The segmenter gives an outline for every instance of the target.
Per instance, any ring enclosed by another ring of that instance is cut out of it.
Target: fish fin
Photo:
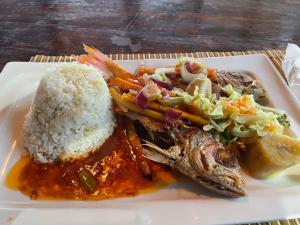
[[[143,140],[145,143],[142,145],[144,146],[143,151],[143,155],[144,157],[153,161],[171,166],[174,164],[175,160],[175,159],[167,150],[159,148],[159,147],[149,141]],[[148,148],[145,148],[146,147]]]
[[[169,160],[161,155],[149,149],[145,148],[143,148],[143,156],[148,159],[156,162],[168,165],[169,164]]]

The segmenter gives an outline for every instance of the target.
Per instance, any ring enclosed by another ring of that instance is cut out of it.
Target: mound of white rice
[[[116,124],[112,109],[112,100],[107,86],[102,76],[102,74],[92,67],[75,63],[64,63],[49,69],[41,79],[32,104],[26,118],[24,125],[24,146],[32,157],[36,160],[43,163],[53,162],[57,160],[68,160],[87,156],[89,152],[95,150],[102,145],[107,138],[111,135]]]

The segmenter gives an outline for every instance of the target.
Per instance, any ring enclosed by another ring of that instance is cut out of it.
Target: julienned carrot
[[[142,86],[145,86],[145,82],[143,77],[141,76],[140,75],[137,79]]]
[[[174,74],[178,75],[181,75],[181,68],[179,67],[175,67],[175,71],[176,73]]]
[[[145,73],[150,74],[148,75],[154,74],[155,70],[155,68],[151,67],[139,67],[137,71],[137,75],[140,76],[144,75]]]
[[[77,59],[78,62],[82,64],[84,64],[88,63],[87,55],[80,55]]]
[[[148,104],[149,108],[150,108],[163,111],[164,112],[168,111],[170,109],[174,110],[174,111],[182,113],[182,117],[191,121],[202,126],[207,125],[208,123],[208,122],[205,118],[192,114],[185,112],[184,111],[169,107],[160,105],[159,103],[152,102]]]
[[[110,79],[110,85],[119,87],[119,88],[128,90],[129,89],[138,91],[142,89],[143,87],[141,85],[137,84],[134,83],[120,78],[118,77],[113,77],[111,78]]]
[[[126,80],[131,79],[136,79],[136,76],[128,72],[121,67],[115,63],[107,56],[101,52],[97,49],[93,47],[91,47],[85,44],[83,44],[85,52],[90,56],[96,60],[97,60],[97,62],[98,66],[102,66],[102,65],[107,68],[105,69],[108,70],[114,74],[116,76]],[[81,60],[84,60],[83,56],[82,58],[81,56]]]
[[[212,81],[218,80],[217,79],[217,74],[215,69],[209,68],[207,70],[208,75],[207,73],[209,79]]]
[[[104,63],[109,70],[116,76],[126,80],[131,79],[136,79],[138,78],[134,75],[128,72],[121,67],[114,63],[113,61],[109,60],[110,61],[106,60],[108,61],[104,61]]]
[[[150,167],[149,167],[147,159],[146,160],[143,156],[143,148],[139,138],[137,134],[134,126],[132,121],[127,119],[126,121],[125,119],[126,128],[126,132],[129,142],[136,157],[137,165],[138,163],[139,168],[145,176],[147,176],[151,175]]]
[[[110,88],[110,93],[115,101],[119,104],[127,108],[128,109],[141,114],[148,116],[161,121],[164,121],[165,119],[164,115],[158,112],[148,109],[143,109],[138,106],[135,104],[130,102],[123,99],[122,99],[121,95],[116,89],[112,88]]]
[[[166,112],[170,109],[171,109],[182,114],[182,117],[187,119],[193,122],[202,126],[208,124],[208,121],[204,118],[200,116],[185,112],[181,110],[174,108],[162,105],[158,103],[154,102],[149,102],[148,104],[147,102],[147,107],[151,108],[149,109],[154,109],[159,111]],[[122,94],[121,99],[122,99],[129,102],[135,103],[135,96],[127,94]]]

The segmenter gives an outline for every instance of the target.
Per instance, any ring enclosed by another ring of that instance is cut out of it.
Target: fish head
[[[237,157],[231,150],[227,149],[220,143],[212,137],[212,135],[198,128],[190,128],[179,131],[180,135],[175,139],[179,141],[175,144],[179,145],[187,158],[191,168],[198,174],[199,178],[208,182],[211,188],[219,190],[229,196],[237,197],[238,196],[242,196],[246,194],[245,185],[238,162]]]

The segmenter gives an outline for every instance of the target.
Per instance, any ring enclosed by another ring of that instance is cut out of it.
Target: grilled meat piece
[[[259,83],[254,77],[254,75],[247,71],[237,72],[217,71],[217,79],[216,83],[220,84],[223,87],[229,84],[231,84],[234,89],[241,94],[253,94],[255,101],[262,105],[267,105],[268,102],[265,90],[263,89]]]

